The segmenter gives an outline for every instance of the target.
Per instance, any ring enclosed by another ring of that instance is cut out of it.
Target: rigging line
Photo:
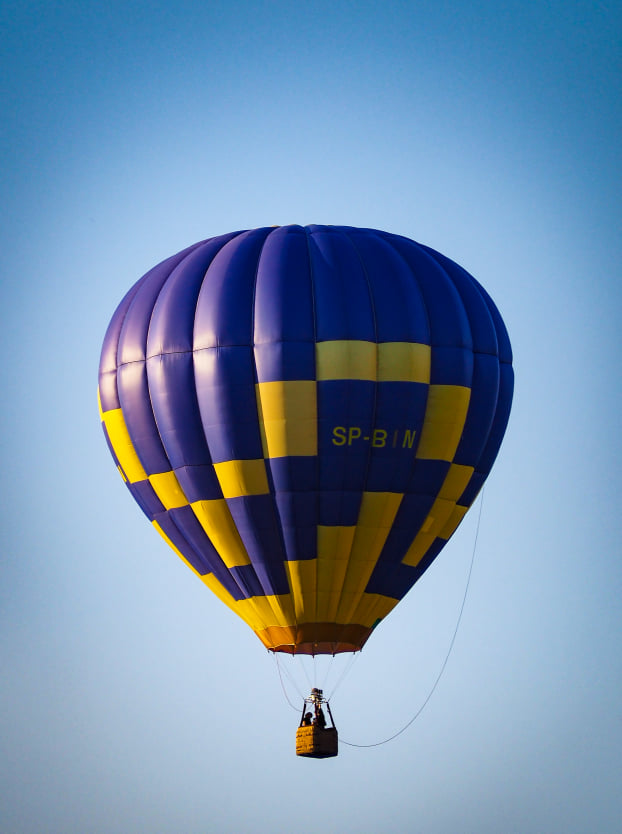
[[[275,651],[274,655],[278,672],[280,682],[283,693],[286,700],[290,707],[296,711],[297,713],[300,712],[299,708],[293,705],[288,695],[286,690],[281,672],[280,664],[278,659],[278,655]],[[298,687],[294,684],[294,688],[298,691]],[[302,699],[304,697],[298,693]],[[291,677],[290,678],[290,682],[292,682]]]
[[[301,668],[306,678],[309,690],[313,689],[314,683],[309,675],[305,661],[308,655],[302,655],[298,654],[293,657],[297,658],[298,667]],[[313,656],[313,664],[314,672],[313,679],[315,682],[315,656]],[[298,687],[296,687],[298,691]]]
[[[407,724],[398,731],[389,737],[379,742],[368,744],[357,744],[349,742],[340,737],[339,742],[352,747],[365,748],[369,748],[383,745],[395,739],[410,727],[423,711],[430,700],[442,677],[452,651],[457,635],[464,610],[472,573],[476,550],[480,526],[483,504],[484,492],[482,488],[477,524],[471,559],[464,593],[455,628],[446,655],[436,679],[433,684],[427,696],[417,711]]]
[[[328,697],[328,700],[333,697],[338,689],[349,673],[352,667],[360,655],[360,650],[352,653],[346,665],[342,671],[333,688]]]

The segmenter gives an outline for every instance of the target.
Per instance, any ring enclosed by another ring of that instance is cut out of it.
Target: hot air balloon
[[[507,332],[496,306],[479,283],[460,266],[432,249],[393,233],[352,227],[291,225],[235,232],[201,241],[155,266],[131,288],[115,312],[104,339],[99,374],[100,415],[109,448],[122,477],[137,503],[168,544],[216,595],[250,626],[269,651],[316,655],[359,651],[377,626],[425,572],[457,528],[490,472],[508,422],[513,388],[512,356]]]

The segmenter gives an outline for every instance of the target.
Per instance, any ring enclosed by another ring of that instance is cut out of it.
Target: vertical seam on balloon
[[[417,288],[427,322],[431,352],[430,357],[430,365],[432,362],[432,331],[429,311],[422,291],[416,276],[410,264],[394,244],[393,239],[397,236],[377,233],[373,235],[383,241],[391,247],[397,258],[401,260]],[[413,454],[409,481],[413,477],[417,464],[416,452],[420,442],[421,436],[421,431],[419,431],[419,437],[416,442],[416,447]],[[381,601],[379,600],[371,605],[370,620],[374,617],[377,619],[381,612]],[[401,558],[387,574],[389,579],[395,576],[398,572],[402,563]],[[423,420],[422,427],[425,420],[425,415],[428,403],[430,387],[429,382],[426,391],[426,399],[423,411]],[[413,241],[414,245],[421,249],[420,245]],[[404,493],[402,500],[403,504],[404,497],[407,493]],[[376,564],[380,561],[380,556]]]
[[[195,342],[196,320],[198,305],[198,301],[210,269],[215,259],[225,246],[238,238],[244,232],[240,232],[234,236],[228,238],[212,257],[204,272],[203,277],[195,303],[193,320],[192,335],[192,351],[193,357],[192,368],[192,372],[194,383],[195,395],[197,390],[196,377],[196,365],[194,361],[195,347]],[[227,568],[220,554],[207,534],[208,533],[204,533],[214,548],[221,562],[231,577],[246,599],[247,590],[237,575]],[[213,456],[208,441],[202,419],[200,419],[204,439],[210,460],[213,461]]]
[[[442,261],[445,256],[439,261],[436,251],[428,247],[422,247],[450,279],[455,288],[457,293],[461,300],[465,316],[468,322],[473,347],[472,351],[474,359],[476,355],[490,355],[496,357],[499,367],[499,378],[497,388],[495,405],[486,437],[477,460],[470,463],[476,473],[487,478],[487,473],[479,468],[481,462],[487,458],[486,451],[491,439],[494,435],[499,409],[502,380],[501,376],[498,327],[496,319],[491,308],[494,304],[477,280],[461,266],[455,263],[457,270],[472,286],[489,314],[497,345],[497,352],[493,354],[482,351],[476,351],[471,319],[460,288],[454,281],[445,268]],[[469,419],[469,412],[474,398],[471,398],[464,425],[463,433]],[[470,507],[478,494],[468,505]],[[471,376],[471,387],[473,380]],[[468,488],[468,483],[465,492]]]
[[[373,397],[372,420],[372,425],[375,425],[377,409],[379,357],[378,342],[378,333],[375,304],[370,279],[364,261],[354,241],[346,229],[339,231],[352,248],[360,265],[366,283],[374,330],[376,374]],[[349,559],[351,559],[356,539],[363,506],[363,499],[367,486],[373,451],[373,447],[370,442],[367,451],[367,458],[355,531],[351,542]],[[340,601],[336,609],[340,609],[348,577],[352,573],[350,560],[344,576],[340,594]],[[354,615],[362,599],[365,589],[351,608],[352,615]],[[342,623],[339,642],[349,623]]]
[[[308,226],[304,226],[309,275],[312,310],[313,334],[313,353],[314,375],[316,390],[316,413],[315,417],[316,435],[319,435],[319,419],[320,409],[319,405],[320,393],[317,381],[317,312],[314,275],[310,244],[311,232]],[[317,452],[315,458],[315,487],[317,493],[315,527],[315,557],[316,587],[314,621],[317,621],[318,567],[318,531],[320,498],[319,494],[320,472],[319,436],[317,442]],[[296,631],[298,626],[298,619],[294,608]]]
[[[255,391],[258,380],[258,375],[256,358],[255,327],[255,308],[259,266],[264,248],[269,237],[276,230],[269,226],[267,233],[264,237],[257,257],[253,282],[253,290],[249,339],[249,345],[252,349],[253,376]],[[283,555],[285,555],[285,549],[282,531],[273,488],[271,490],[269,481],[269,490],[270,504],[274,522]],[[254,565],[252,566],[265,597],[278,623],[279,613],[273,604],[272,599],[275,595],[272,590],[269,594],[258,576]],[[258,427],[260,419],[259,411],[256,404],[256,417]],[[264,465],[267,474],[268,465],[264,456]],[[282,567],[286,575],[286,569],[283,562]],[[266,566],[270,566],[270,561],[265,561]],[[270,554],[266,554],[269,560]]]
[[[452,277],[439,261],[436,260],[426,247],[416,244],[420,251],[421,251],[434,262],[437,267],[443,272],[449,283],[454,289],[462,307],[466,321],[467,321],[471,338],[471,344],[473,343],[471,322],[466,310],[462,296],[457,287]],[[428,563],[426,563],[426,557],[430,550],[435,544],[439,537],[436,536],[424,553],[419,563],[415,569],[415,578],[410,588],[412,588],[435,559],[435,557]],[[394,569],[388,574],[389,579],[397,574],[402,564],[402,560],[394,565]],[[430,327],[430,322],[427,305],[423,304],[428,320],[428,324]],[[409,266],[409,270],[416,280],[413,270]],[[425,564],[425,568],[421,571],[419,566]],[[462,429],[463,432],[466,424],[466,416]],[[432,332],[430,328],[430,342],[432,342]],[[424,412],[424,425],[425,423],[425,414],[427,411],[427,401],[426,403],[426,412]],[[473,378],[472,373],[470,381],[472,386]]]

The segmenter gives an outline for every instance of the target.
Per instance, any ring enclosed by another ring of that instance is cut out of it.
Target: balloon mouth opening
[[[274,626],[255,632],[266,648],[273,652],[287,653],[293,655],[333,655],[343,653],[360,651],[371,633],[373,628],[354,624],[320,623],[308,623],[289,627]]]

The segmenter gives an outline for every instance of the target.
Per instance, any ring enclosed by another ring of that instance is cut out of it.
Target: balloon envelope
[[[406,238],[377,230],[327,226],[284,226],[237,232],[200,242],[155,266],[132,287],[114,314],[104,340],[99,375],[100,414],[111,452],[129,491],[164,539],[226,605],[240,616],[270,650],[312,654],[355,651],[426,570],[458,526],[492,468],[508,421],[513,389],[512,354],[506,330],[494,303],[474,278],[448,258]]]

